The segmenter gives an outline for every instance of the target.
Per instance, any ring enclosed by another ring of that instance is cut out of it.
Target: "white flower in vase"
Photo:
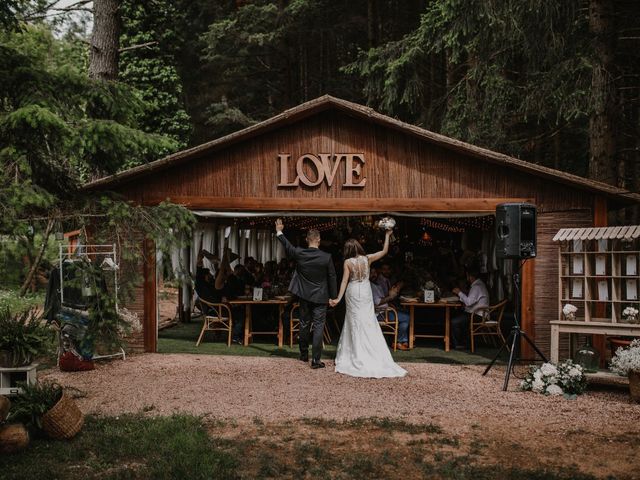
[[[622,313],[627,323],[636,323],[638,316],[639,310],[631,306],[629,306],[624,309]]]
[[[570,304],[565,304],[563,307],[562,311],[565,317],[569,320],[571,320],[575,319],[575,313],[576,313],[578,309],[574,305]]]

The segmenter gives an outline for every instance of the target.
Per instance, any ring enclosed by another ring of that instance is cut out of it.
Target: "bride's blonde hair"
[[[353,238],[349,238],[345,243],[343,253],[345,260],[351,258],[355,257],[359,255],[366,255],[365,251],[359,242]]]

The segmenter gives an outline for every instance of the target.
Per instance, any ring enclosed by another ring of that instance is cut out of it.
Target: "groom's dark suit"
[[[328,300],[337,297],[337,286],[335,270],[331,255],[316,248],[302,248],[293,246],[282,233],[278,233],[277,237],[284,247],[286,253],[289,258],[295,259],[297,265],[289,287],[289,291],[300,298],[300,322],[299,345],[302,357],[308,355],[310,326],[313,330],[312,359],[314,363],[320,362],[324,326]]]

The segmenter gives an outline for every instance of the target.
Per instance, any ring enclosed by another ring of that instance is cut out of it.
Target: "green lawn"
[[[287,344],[282,348],[278,348],[276,344],[276,337],[259,337],[257,341],[246,347],[233,344],[228,348],[225,339],[221,334],[216,338],[213,332],[207,332],[203,341],[197,348],[195,344],[201,329],[201,322],[196,319],[188,323],[182,323],[159,332],[158,351],[162,353],[196,353],[203,354],[226,355],[268,356],[275,357],[296,358],[299,353],[296,343],[291,349]],[[410,351],[400,351],[392,352],[394,359],[399,362],[423,362],[453,364],[488,364],[497,351],[495,348],[479,347],[474,355],[467,351],[452,350],[446,353],[441,341],[421,340],[417,347]],[[337,338],[332,345],[326,345],[323,354],[324,358],[334,359],[335,355]]]
[[[525,467],[515,464],[501,452],[495,451],[482,440],[483,432],[466,439],[449,434],[435,424],[416,425],[384,418],[367,418],[342,422],[308,419],[267,424],[257,419],[252,423],[239,425],[234,422],[180,415],[168,417],[148,417],[142,414],[103,418],[88,417],[82,432],[71,441],[33,440],[27,450],[17,454],[0,456],[0,478],[5,479],[51,480],[122,479],[299,479],[306,478],[355,480],[372,478],[406,479],[498,480],[594,480],[592,476],[582,474],[575,466],[540,465],[534,462]],[[523,448],[513,444],[510,448]]]

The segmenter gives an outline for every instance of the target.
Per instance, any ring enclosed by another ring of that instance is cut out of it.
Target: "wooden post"
[[[535,272],[535,259],[528,259],[524,264],[521,270],[521,328],[535,343]],[[527,342],[521,342],[521,358],[528,359],[534,358],[535,352]]]
[[[143,324],[144,346],[145,352],[157,352],[157,330],[156,267],[156,253],[155,244],[153,240],[146,238],[143,245],[144,251],[143,267],[144,285],[144,311]]]
[[[607,199],[602,196],[597,196],[594,198],[593,217],[593,227],[603,227],[608,226],[608,222]],[[606,336],[602,335],[592,335],[592,344],[600,353],[600,368],[605,368],[606,364],[605,360]],[[605,309],[603,304],[596,304],[596,311],[595,313],[597,317],[603,317],[605,313]]]

